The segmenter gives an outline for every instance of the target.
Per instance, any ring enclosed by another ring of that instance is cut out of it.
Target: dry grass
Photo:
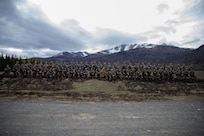
[[[131,81],[118,81],[112,82],[97,80],[96,79],[81,81],[72,81],[68,79],[60,80],[48,80],[44,79],[40,80],[34,79],[14,79],[4,78],[0,83],[0,98],[9,97],[14,97],[17,99],[22,98],[35,99],[44,98],[48,99],[49,98],[66,101],[66,100],[77,101],[122,101],[120,100],[129,101],[160,100],[173,99],[171,100],[177,99],[181,99],[179,100],[190,98],[188,97],[195,99],[199,96],[199,99],[204,99],[204,86],[203,82],[194,82],[190,83],[184,82],[153,82]]]
[[[74,91],[82,93],[111,93],[125,91],[127,90],[125,86],[125,83],[121,82],[122,81],[115,82],[111,82],[103,81],[92,79],[93,80],[89,80],[82,82],[74,82],[73,85],[73,89],[69,90],[72,91]]]

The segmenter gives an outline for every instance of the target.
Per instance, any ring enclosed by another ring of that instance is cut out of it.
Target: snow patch
[[[107,51],[109,52],[107,53],[111,54],[119,52],[119,49],[113,48]]]
[[[88,56],[88,53],[86,52],[82,52],[83,56],[84,57]]]
[[[142,44],[128,44],[130,45],[126,44],[123,44],[115,47],[108,50],[101,51],[101,53],[106,54],[112,54],[121,52],[130,50],[138,48],[152,48],[156,46],[157,45],[144,43]]]
[[[63,56],[63,52],[59,53],[55,56]]]
[[[131,50],[130,49],[130,45],[125,45],[124,50],[125,51]]]

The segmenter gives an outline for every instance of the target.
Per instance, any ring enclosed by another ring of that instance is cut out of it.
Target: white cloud
[[[165,8],[163,0],[104,0],[61,0],[60,2],[57,0],[52,0],[52,3],[48,0],[43,0],[39,1],[33,0],[29,0],[32,2],[38,4],[50,19],[53,22],[59,24],[64,20],[68,18],[74,19],[78,21],[82,27],[89,31],[95,31],[98,27],[106,29],[114,29],[119,31],[126,32],[135,33],[144,32],[152,28],[153,26],[162,24],[166,19],[170,19],[175,16],[174,12],[180,9],[182,4],[183,4],[181,0],[166,0],[165,4],[168,8],[168,12],[163,15],[158,13],[158,5],[160,10],[164,10]]]

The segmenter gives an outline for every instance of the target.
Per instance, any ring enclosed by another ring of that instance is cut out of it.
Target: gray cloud
[[[151,30],[144,33],[142,34],[148,37],[148,39],[155,39],[160,43],[164,42],[176,45],[177,46],[193,48],[196,48],[203,44],[204,42],[203,33],[204,35],[204,2],[203,0],[189,1],[185,0],[185,6],[184,10],[178,11],[176,13],[178,16],[179,17],[175,20],[170,20],[166,21],[163,25],[157,26],[156,26]],[[184,25],[188,24],[190,25],[185,29],[189,29],[193,30],[189,33],[185,33],[187,34],[182,37],[183,40],[181,41],[168,41],[165,36],[167,33],[167,35],[179,33],[179,29],[177,29],[183,25]],[[160,4],[157,9],[157,10],[162,12],[163,14],[163,10],[168,7],[162,4]]]
[[[195,28],[194,26],[194,31],[189,35],[190,34],[186,34],[184,37],[185,40],[181,42],[183,42],[182,45],[187,46],[193,48],[195,48],[195,44],[196,46],[197,44],[196,48],[197,47],[204,44],[204,35],[203,37],[204,31],[204,18],[203,20],[198,22],[196,26]]]
[[[165,37],[165,35],[168,35],[176,33],[177,31],[175,26],[170,24],[167,25],[165,22],[164,24],[160,26],[156,26],[153,28],[151,29],[153,30],[147,31],[146,32],[139,34],[142,36],[147,38],[148,39],[156,40],[155,39],[159,42],[157,43],[161,43],[168,42]]]
[[[152,31],[148,31],[150,32],[146,32],[146,35],[148,35],[148,38],[151,39],[156,39],[161,37],[161,35],[156,33]]]
[[[197,20],[198,19],[203,19],[204,17],[204,1],[202,0],[195,0],[193,1],[185,1],[186,3],[186,10],[182,12],[182,15],[181,15],[186,22],[187,19],[187,22],[189,18],[191,20],[193,19]]]
[[[91,33],[86,30],[80,26],[80,23],[73,19],[68,19],[64,20],[62,23],[61,21],[61,25],[62,29],[64,29],[68,31],[69,31],[70,35],[71,35],[78,38],[78,39],[83,40],[84,43],[86,43],[86,41],[91,39],[93,38]]]
[[[9,53],[13,53],[15,49],[20,50],[21,56],[28,55],[28,57],[37,56],[47,56],[53,53],[64,51],[73,51],[86,50],[87,48],[91,48],[91,46],[97,46],[97,44],[103,44],[107,47],[111,47],[115,46],[119,44],[128,43],[132,43],[140,41],[146,38],[137,35],[130,34],[108,29],[100,29],[95,33],[91,33],[80,27],[80,23],[73,19],[69,19],[65,20],[58,26],[51,23],[41,10],[41,9],[36,6],[32,5],[24,0],[1,0],[0,3],[0,49],[6,52],[10,52],[8,48],[12,48],[12,51]]]
[[[165,26],[164,24],[163,26],[159,26],[155,27],[154,31],[158,32],[162,32],[168,34],[175,33],[176,32],[176,28],[173,28],[175,27],[168,25],[170,26]]]
[[[178,20],[180,25],[187,23],[195,23],[195,25],[193,27],[193,32],[192,30],[191,34],[186,34],[184,37],[184,39],[187,41],[182,41],[182,45],[185,46],[187,46],[193,48],[197,47],[203,44],[204,44],[204,10],[204,1],[202,0],[198,0],[194,1],[185,1],[186,3],[186,8],[181,14],[180,18]]]
[[[196,43],[200,41],[199,37],[198,39],[194,39],[189,41],[184,42],[183,44],[189,44]]]
[[[130,43],[133,43],[142,42],[147,40],[147,38],[141,35],[137,34],[132,34],[123,32],[115,31],[117,30],[107,29],[98,29],[95,34],[95,35],[94,39],[96,44],[98,43],[99,44],[103,44],[107,46],[108,47],[113,47],[121,44],[128,43],[126,44]]]
[[[169,6],[167,4],[163,3],[159,5],[158,5],[157,9],[159,13],[164,13],[166,9],[167,11],[169,8]]]
[[[23,0],[14,0],[16,1],[8,0],[1,0],[0,3],[0,47],[10,47],[24,49],[41,49],[48,48],[52,50],[71,50],[71,51],[83,49],[85,48],[85,46],[79,37],[74,36],[73,33],[69,32],[69,31],[56,26],[46,20],[50,20],[43,14],[40,9],[31,5],[27,2]]]

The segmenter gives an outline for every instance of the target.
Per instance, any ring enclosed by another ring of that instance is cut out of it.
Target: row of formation
[[[177,64],[149,64],[137,63],[133,64],[129,63],[111,63],[89,62],[91,63],[86,62],[82,63],[83,62],[71,63],[60,63],[54,62],[36,61],[32,63],[28,60],[20,64],[17,60],[16,64],[11,68],[8,64],[4,70],[4,76],[8,76],[16,78],[38,78],[43,79],[41,78],[54,79],[62,79],[66,78],[73,79],[97,79],[110,81],[119,80],[137,80],[158,81],[156,80],[163,81],[174,81],[181,80],[179,81],[188,80],[195,80],[196,78],[194,74],[193,65]]]

